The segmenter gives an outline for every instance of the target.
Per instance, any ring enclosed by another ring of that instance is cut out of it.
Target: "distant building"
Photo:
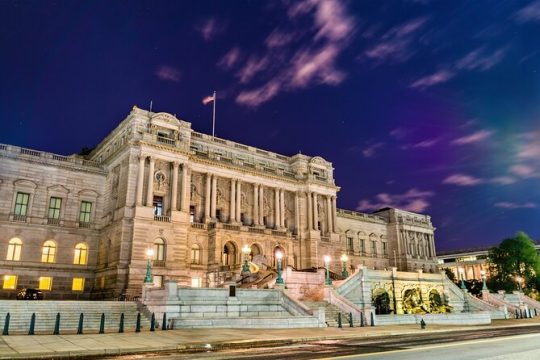
[[[463,269],[464,280],[473,280],[471,279],[481,280],[481,271],[485,271],[486,276],[489,277],[489,268],[487,264],[487,258],[490,247],[450,252],[442,252],[437,254],[439,270],[443,270],[448,267],[453,272],[457,279],[460,279],[459,269]],[[540,244],[534,245],[540,254]]]
[[[322,266],[322,257],[327,254],[332,256],[331,268],[337,273],[341,272],[340,256],[345,253],[349,256],[348,266],[364,265],[373,269],[396,267],[402,272],[422,269],[426,272],[437,272],[433,227],[429,216],[396,209],[383,209],[371,215],[335,208],[339,187],[335,185],[332,164],[321,158],[302,155],[286,156],[193,131],[190,124],[167,113],[154,113],[134,107],[126,118],[87,156],[63,156],[0,143],[0,269],[2,276],[1,297],[13,297],[19,287],[39,288],[47,293],[46,298],[110,298],[122,295],[140,295],[147,264],[147,249],[153,248],[152,271],[155,286],[161,286],[165,280],[175,280],[182,286],[215,287],[238,275],[243,257],[241,250],[247,244],[253,263],[274,268],[277,249],[284,254],[284,264],[299,269]]]

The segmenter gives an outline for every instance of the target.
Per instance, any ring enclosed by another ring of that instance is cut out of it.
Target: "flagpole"
[[[213,96],[213,115],[212,132],[212,137],[216,136],[215,135],[215,123],[216,105],[216,91],[214,91]]]

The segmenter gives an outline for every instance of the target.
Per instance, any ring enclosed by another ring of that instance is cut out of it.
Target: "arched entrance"
[[[262,264],[266,263],[265,258],[263,254],[262,247],[258,244],[255,243],[250,246],[251,252],[249,256],[250,263],[251,262],[257,264],[258,266],[262,266]]]
[[[222,252],[222,264],[225,265],[231,266],[236,264],[237,260],[237,248],[236,246],[233,242],[229,241],[224,245]]]
[[[378,315],[391,314],[392,310],[390,306],[390,297],[387,291],[381,288],[378,288],[373,291],[372,299],[372,303],[375,309],[375,313]]]

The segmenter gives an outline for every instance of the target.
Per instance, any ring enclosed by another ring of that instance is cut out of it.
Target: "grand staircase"
[[[339,308],[325,301],[301,301],[312,310],[317,310],[320,308],[324,308],[325,312],[325,321],[329,327],[338,327],[338,314],[341,312],[342,315],[342,326],[347,328],[349,319],[349,314],[345,313],[342,313]]]
[[[9,334],[15,334],[28,333],[30,325],[32,313],[36,314],[35,329],[35,334],[52,334],[55,326],[56,316],[60,312],[60,334],[67,333],[76,333],[79,322],[80,314],[84,313],[83,324],[83,332],[95,333],[99,331],[101,313],[105,313],[105,332],[118,332],[121,314],[124,313],[124,328],[126,332],[134,332],[136,325],[137,313],[141,311],[141,327],[143,331],[150,329],[150,322],[136,302],[120,301],[54,301],[0,300],[0,326],[4,326],[6,314],[10,312]]]

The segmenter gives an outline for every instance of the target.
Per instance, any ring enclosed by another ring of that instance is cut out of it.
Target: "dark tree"
[[[445,268],[443,269],[446,275],[452,282],[457,283],[457,279],[453,271],[449,268]]]

